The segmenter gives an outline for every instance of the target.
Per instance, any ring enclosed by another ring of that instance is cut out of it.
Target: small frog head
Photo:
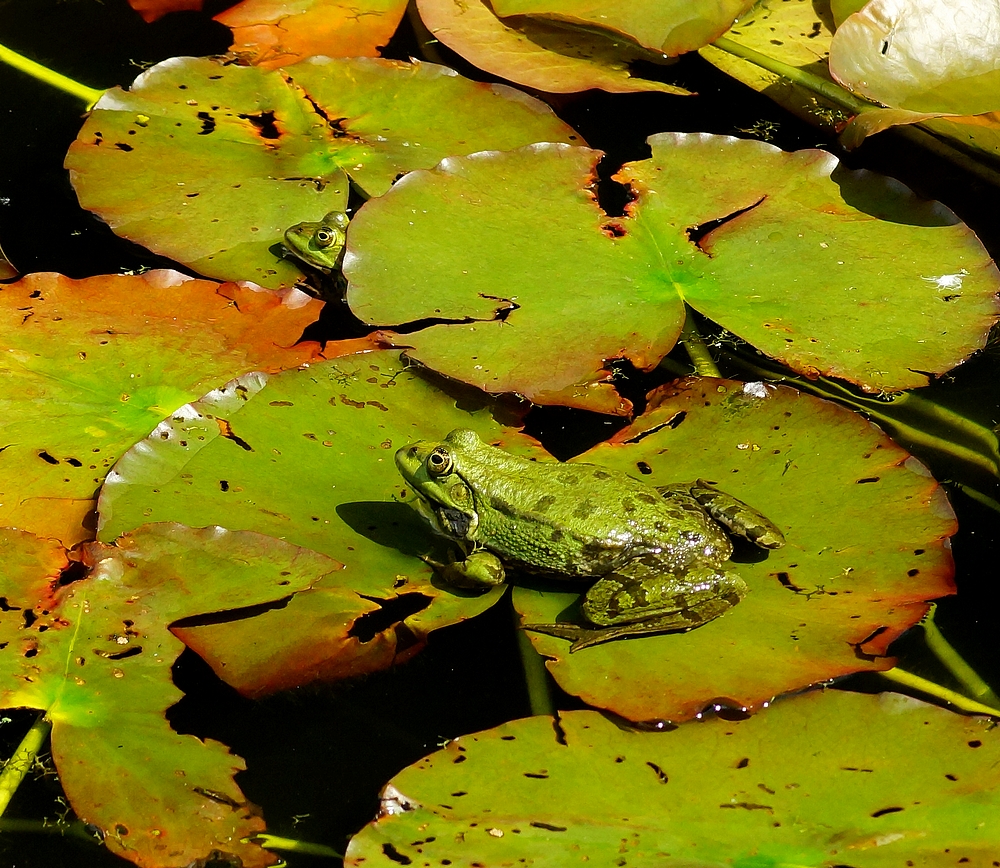
[[[339,261],[346,242],[346,230],[350,220],[344,212],[333,211],[326,214],[320,222],[303,222],[295,224],[287,229],[284,234],[284,245],[296,258],[321,271],[328,273],[339,268]]]
[[[455,429],[442,441],[419,441],[396,451],[395,461],[402,476],[413,488],[417,498],[413,504],[419,514],[429,522],[435,531],[451,539],[472,541],[476,539],[479,522],[473,490],[460,473],[462,449],[482,444],[475,432],[464,429]]]

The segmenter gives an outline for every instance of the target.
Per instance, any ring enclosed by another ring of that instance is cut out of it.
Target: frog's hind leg
[[[685,632],[715,619],[737,604],[749,592],[746,584],[736,573],[719,571],[705,567],[690,571],[681,583],[675,578],[667,582],[636,582],[636,576],[613,573],[601,579],[588,590],[580,609],[592,627],[569,624],[526,624],[525,629],[572,640],[571,652],[619,638],[669,632]],[[633,562],[623,572],[632,567],[642,568]]]
[[[767,549],[778,549],[786,543],[779,528],[760,512],[739,499],[716,488],[710,482],[700,479],[692,483],[663,486],[657,488],[662,497],[680,500],[691,498],[714,520],[732,534],[746,539],[758,546]]]

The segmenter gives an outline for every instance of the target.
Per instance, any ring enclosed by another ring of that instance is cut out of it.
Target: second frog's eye
[[[453,463],[451,456],[447,449],[439,446],[434,449],[427,458],[427,467],[429,472],[436,475],[441,475],[450,471]]]

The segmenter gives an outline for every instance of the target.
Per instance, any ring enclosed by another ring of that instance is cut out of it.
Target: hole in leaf
[[[348,632],[348,636],[356,638],[363,643],[371,641],[375,636],[401,622],[406,618],[426,608],[431,603],[431,598],[421,593],[409,593],[388,600],[364,595],[358,595],[378,605],[380,609],[362,615],[356,619]]]

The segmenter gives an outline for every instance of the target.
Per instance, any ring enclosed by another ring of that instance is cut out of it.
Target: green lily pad
[[[692,631],[619,640],[569,653],[567,641],[529,631],[529,636],[562,689],[635,721],[689,719],[716,701],[752,712],[777,695],[850,673],[891,668],[894,659],[884,656],[890,643],[927,612],[927,600],[955,593],[949,538],[958,528],[945,495],[923,466],[862,417],[839,406],[784,387],[694,377],[651,393],[648,412],[609,441],[580,456],[578,460],[616,468],[655,486],[704,478],[761,511],[783,531],[787,545],[765,556],[748,546],[738,549],[734,568],[750,588],[748,596],[719,618]],[[578,589],[535,581],[515,588],[514,603],[524,623],[578,622]]]
[[[384,790],[381,815],[350,842],[345,862],[349,868],[411,865],[558,865],[811,866],[849,865],[858,868],[988,866],[995,862],[1000,831],[1000,737],[989,720],[965,717],[897,695],[870,696],[829,691],[780,702],[767,713],[738,723],[716,719],[685,724],[667,733],[626,732],[592,711],[575,711],[552,718],[532,717],[458,739],[397,775]]]
[[[597,28],[611,30],[617,35],[626,36],[647,47],[672,56],[699,49],[724,33],[736,18],[754,4],[754,0],[721,0],[711,3],[692,3],[688,0],[634,0],[628,3],[615,4],[593,0],[491,0],[490,4],[496,14],[502,18],[513,16],[527,16],[544,20],[551,20],[581,28]]]
[[[942,205],[919,199],[896,182],[873,173],[847,171],[828,153],[814,149],[788,154],[764,143],[717,136],[664,133],[651,137],[652,159],[626,165],[618,177],[630,183],[637,197],[624,218],[609,218],[594,201],[591,187],[600,152],[554,144],[446,160],[433,170],[411,173],[383,197],[365,204],[352,223],[344,264],[350,306],[366,322],[389,326],[432,318],[447,321],[391,340],[432,369],[491,392],[515,391],[535,401],[623,413],[629,408],[610,385],[605,360],[624,357],[643,370],[655,366],[677,341],[687,304],[796,371],[838,376],[874,391],[916,387],[960,363],[982,345],[997,316],[1000,275],[975,235]],[[699,227],[711,228],[694,242],[688,233]]]
[[[830,69],[835,79],[847,88],[883,105],[921,112],[951,112],[961,115],[973,115],[1000,110],[1000,8],[994,0],[965,0],[957,6],[926,0],[874,0],[842,22],[833,37],[830,53]]]
[[[322,304],[295,290],[281,294],[195,280],[171,271],[154,271],[139,275],[102,276],[77,281],[54,274],[33,274],[0,289],[0,316],[3,322],[0,373],[4,386],[0,407],[4,420],[0,456],[0,525],[11,524],[44,537],[56,537],[68,546],[94,535],[86,520],[94,507],[94,497],[112,463],[165,416],[220,382],[254,369],[276,371],[318,358],[320,346],[312,341],[295,345],[304,328],[316,319]]]
[[[247,695],[257,695],[319,679],[330,680],[384,668],[417,652],[431,630],[477,615],[498,600],[501,588],[484,595],[454,590],[441,582],[418,556],[426,553],[444,557],[421,519],[401,500],[404,484],[395,467],[394,450],[414,440],[440,436],[460,425],[530,454],[543,452],[531,441],[499,427],[480,395],[449,396],[399,361],[397,352],[380,352],[336,359],[271,377],[254,374],[243,377],[175,413],[121,459],[108,478],[100,499],[101,539],[109,539],[145,521],[178,521],[195,526],[217,524],[264,533],[328,554],[347,566],[332,583],[294,598],[288,606],[245,620],[175,630],[225,680]]]
[[[98,214],[115,232],[211,277],[250,280],[272,289],[292,285],[304,275],[294,261],[280,258],[283,231],[295,223],[318,220],[329,211],[346,209],[349,179],[368,196],[382,195],[400,173],[436,164],[444,156],[493,148],[511,148],[542,140],[580,141],[542,102],[505,88],[472,82],[441,66],[369,58],[339,59],[315,57],[278,71],[226,64],[205,58],[174,58],[145,71],[127,91],[111,89],[98,101],[64,161],[82,206]]]
[[[534,19],[518,19],[516,23],[502,21],[487,2],[456,2],[452,0],[416,0],[420,16],[431,34],[477,67],[524,86],[551,93],[571,93],[596,88],[613,93],[656,91],[690,96],[686,89],[634,75],[631,66],[634,61],[663,62],[662,52],[652,53],[631,40],[599,32],[571,31]]]
[[[54,544],[11,529],[0,529],[0,550],[3,554],[0,624],[0,706],[42,709],[52,724],[51,752],[65,793],[76,815],[100,829],[109,850],[143,866],[177,866],[207,859],[215,851],[246,867],[272,865],[277,858],[246,840],[264,830],[263,822],[232,780],[244,764],[218,742],[173,733],[163,713],[182,696],[171,682],[171,666],[184,646],[166,628],[178,618],[281,600],[339,570],[342,565],[326,556],[257,534],[165,524],[145,526],[109,545],[94,543],[85,548],[85,561],[92,570],[87,578],[60,586],[58,573],[66,558]]]
[[[272,0],[243,0],[215,16],[215,20],[232,28],[234,41],[228,52],[241,60],[268,69],[290,64],[311,56],[319,55],[343,57],[378,56],[380,47],[387,45],[405,12],[407,0],[364,0],[347,3],[342,0],[300,0],[296,4],[276,2]]]

